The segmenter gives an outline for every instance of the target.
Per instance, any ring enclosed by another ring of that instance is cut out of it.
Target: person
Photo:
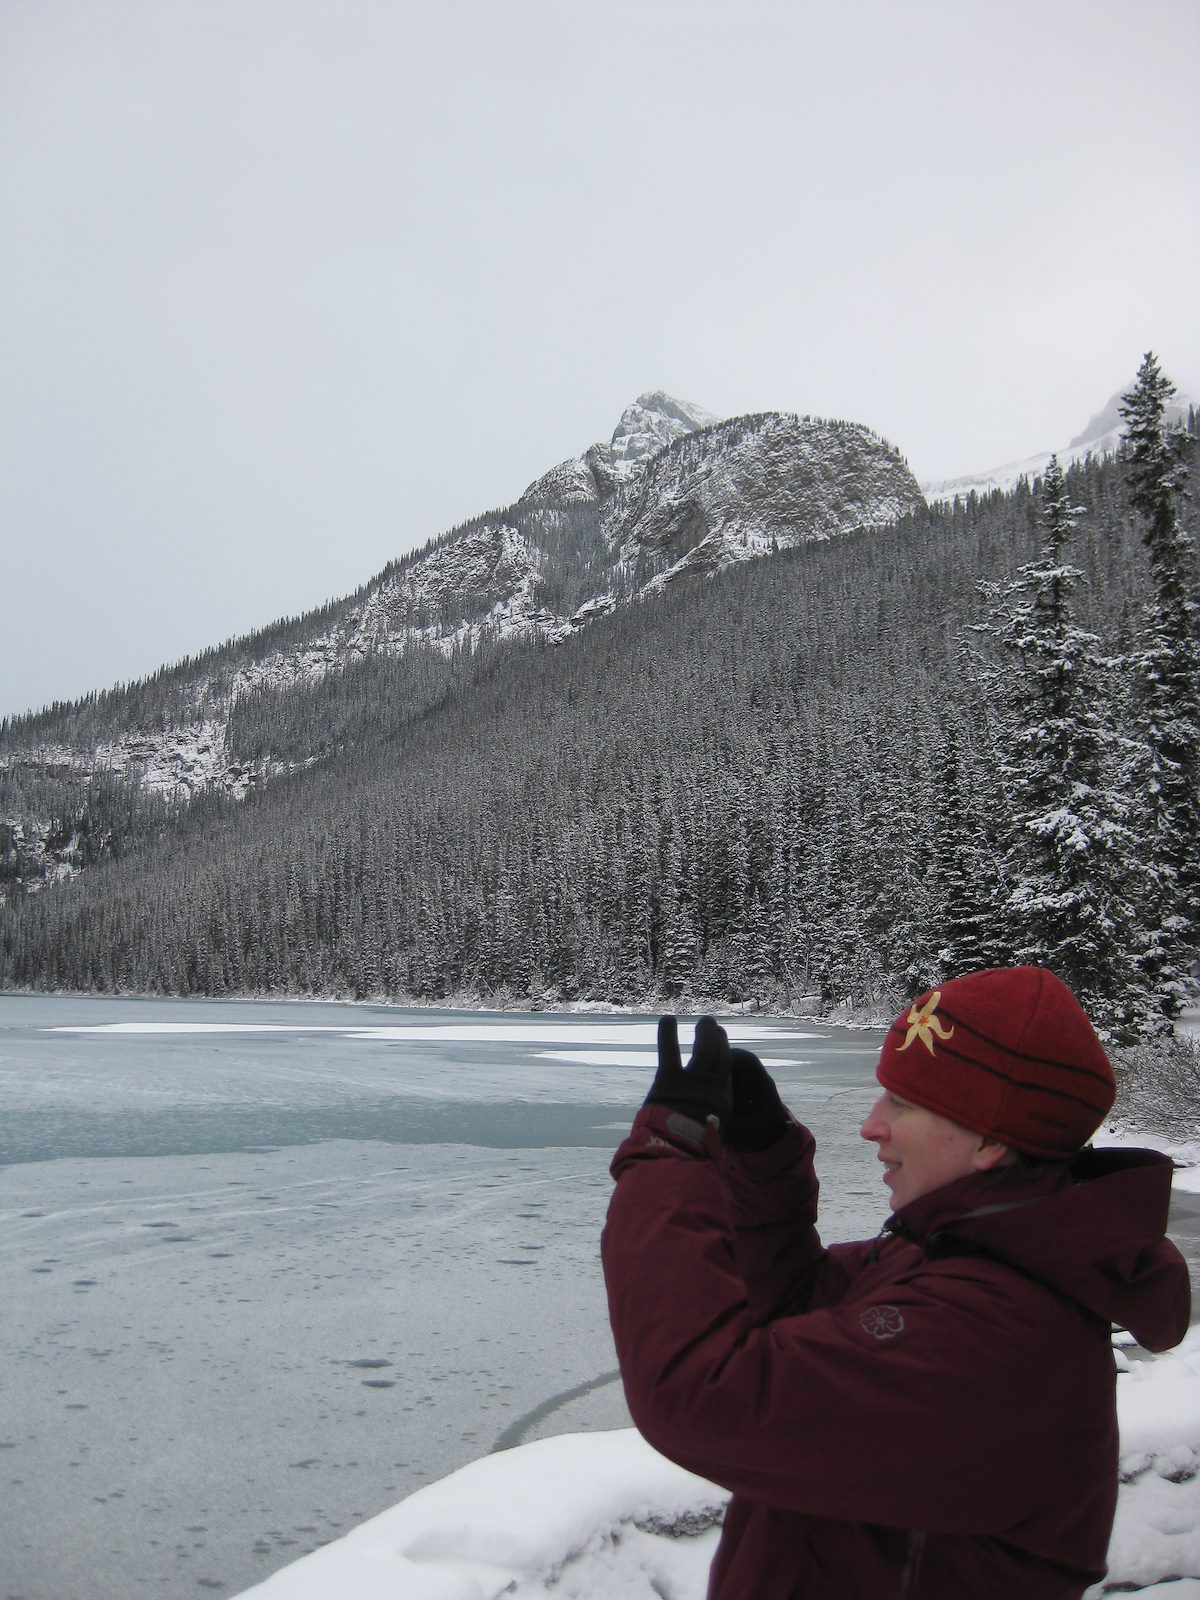
[[[1102,1577],[1116,1500],[1118,1451],[1112,1323],[1120,1324],[1151,1352],[1177,1344],[1190,1322],[1188,1268],[1165,1234],[1173,1164],[1155,1151],[1086,1147],[1116,1097],[1111,1063],[1073,993],[1047,969],[1015,967],[964,974],[923,995],[890,1025],[876,1071],[882,1091],[860,1131],[875,1146],[894,1211],[877,1240],[823,1247],[818,1235],[813,1136],[784,1107],[772,1079],[752,1052],[733,1048],[714,1018],[700,1019],[689,1065],[682,1067],[675,1018],[660,1020],[658,1074],[612,1164],[615,1185],[601,1242],[611,1320],[628,1406],[638,1430],[661,1454],[732,1492],[708,1585],[713,1600],[1073,1600]]]

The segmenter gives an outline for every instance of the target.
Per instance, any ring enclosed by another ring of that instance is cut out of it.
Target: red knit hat
[[[938,1113],[967,1128],[1032,1155],[1052,1159],[1069,1159],[1086,1143],[1114,1104],[1115,1084],[1111,1065],[1086,1015],[1070,989],[1050,971],[1035,966],[984,970],[949,980],[939,990],[928,991],[894,1021],[885,1040],[877,1070],[879,1083],[904,1099]]]

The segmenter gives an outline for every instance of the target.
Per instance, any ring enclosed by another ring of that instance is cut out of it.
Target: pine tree
[[[1064,560],[1080,508],[1072,504],[1056,457],[1050,458],[1042,488],[1042,546],[1038,559],[1021,567],[1016,578],[992,593],[1001,614],[988,628],[1003,652],[996,683],[1010,710],[1012,731],[1005,767],[1014,834],[1003,868],[1012,885],[1005,909],[1014,960],[1048,966],[1071,986],[1099,1028],[1126,1039],[1146,1030],[1155,1009],[1130,942],[1136,925],[1137,842],[1124,770],[1127,746],[1114,730],[1108,684],[1113,665],[1102,654],[1099,637],[1075,625],[1073,599],[1084,574]]]
[[[1187,997],[1200,940],[1200,863],[1196,859],[1200,832],[1200,610],[1194,543],[1181,522],[1180,507],[1184,483],[1184,433],[1168,429],[1166,411],[1174,392],[1152,352],[1145,355],[1134,388],[1122,398],[1126,430],[1123,458],[1130,503],[1141,518],[1143,542],[1148,553],[1153,595],[1144,612],[1137,663],[1141,713],[1151,764],[1149,791],[1152,809],[1152,861],[1158,893],[1154,919],[1160,942],[1153,964],[1164,1015],[1174,1017]]]
[[[999,856],[979,820],[992,796],[984,790],[988,774],[981,770],[971,774],[955,717],[948,715],[942,733],[942,746],[936,765],[937,784],[932,808],[933,848],[929,877],[932,921],[938,936],[936,979],[942,980],[975,970],[1004,964],[1010,959],[1002,909],[1008,899]]]

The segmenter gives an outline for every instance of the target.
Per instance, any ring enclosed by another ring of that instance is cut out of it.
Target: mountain
[[[881,528],[867,519],[903,470],[883,444],[848,426],[752,418],[694,428],[659,449],[617,490],[587,489],[587,463],[559,473],[526,501],[434,542],[349,599],[126,689],[7,730],[0,816],[51,828],[42,863],[32,862],[28,834],[0,842],[0,987],[199,995],[286,994],[509,1005],[804,1005],[868,1004],[887,1012],[957,970],[1013,959],[1004,913],[1021,825],[1008,777],[1022,725],[1013,679],[989,633],[997,601],[1042,547],[1042,508],[1032,487],[912,511]],[[1122,764],[1139,753],[1136,685],[1122,665],[1154,590],[1146,551],[1119,460],[1093,457],[1069,470],[1076,624],[1106,645],[1096,701],[1120,732],[1097,789],[1122,797],[1141,863],[1152,849],[1147,791]],[[220,761],[249,775],[242,799],[222,785],[199,786],[185,804],[86,762],[88,739],[134,737],[162,748],[198,710]],[[755,504],[730,521],[740,461],[759,463]],[[35,766],[32,734],[55,735],[74,764]],[[277,659],[281,668],[225,705],[230,680]],[[522,568],[529,573],[524,632],[509,627]],[[373,614],[381,644],[345,653]],[[817,452],[823,470],[806,479],[801,444]],[[779,486],[765,468],[781,456],[790,468]],[[476,577],[431,588],[451,567]],[[47,883],[55,871],[82,867],[73,882]],[[499,578],[478,549],[504,553]],[[779,553],[737,560],[775,538]],[[863,471],[881,480],[851,495]],[[536,608],[556,626],[530,626]]]
[[[1022,478],[1031,482],[1042,476],[1052,454],[1057,454],[1060,466],[1064,469],[1091,456],[1101,458],[1116,454],[1125,427],[1120,410],[1124,396],[1119,390],[1069,443],[1055,451],[1047,450],[1021,460],[952,479],[921,482],[922,492],[929,503],[951,502],[955,499],[1013,489]],[[1186,395],[1178,395],[1166,409],[1167,421],[1185,427],[1194,404]]]
[[[172,808],[214,792],[240,799],[296,769],[331,758],[371,731],[369,714],[351,731],[337,712],[338,682],[387,666],[387,694],[418,716],[478,670],[482,656],[509,641],[559,644],[611,612],[673,583],[810,541],[883,527],[924,504],[916,482],[896,451],[861,425],[770,413],[725,420],[657,391],[643,394],[624,411],[610,439],[547,471],[509,508],[486,512],[394,563],[352,596],[158,672],[154,678],[9,723],[1,732],[0,791],[0,879],[32,885],[69,873],[108,848],[115,830],[101,823],[84,838],[72,824],[80,799],[58,794],[56,783],[127,786]]]

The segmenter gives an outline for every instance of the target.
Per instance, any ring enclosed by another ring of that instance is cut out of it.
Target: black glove
[[[658,1068],[645,1104],[664,1105],[702,1124],[714,1116],[721,1125],[728,1119],[732,1108],[731,1054],[726,1033],[711,1016],[702,1017],[696,1025],[692,1055],[686,1069],[682,1066],[678,1037],[677,1018],[669,1014],[660,1018],[658,1026]]]
[[[736,1048],[730,1051],[732,1084],[732,1111],[722,1128],[723,1142],[730,1148],[747,1152],[764,1150],[777,1141],[789,1125],[791,1118],[780,1097],[775,1083],[756,1055],[744,1049]]]

